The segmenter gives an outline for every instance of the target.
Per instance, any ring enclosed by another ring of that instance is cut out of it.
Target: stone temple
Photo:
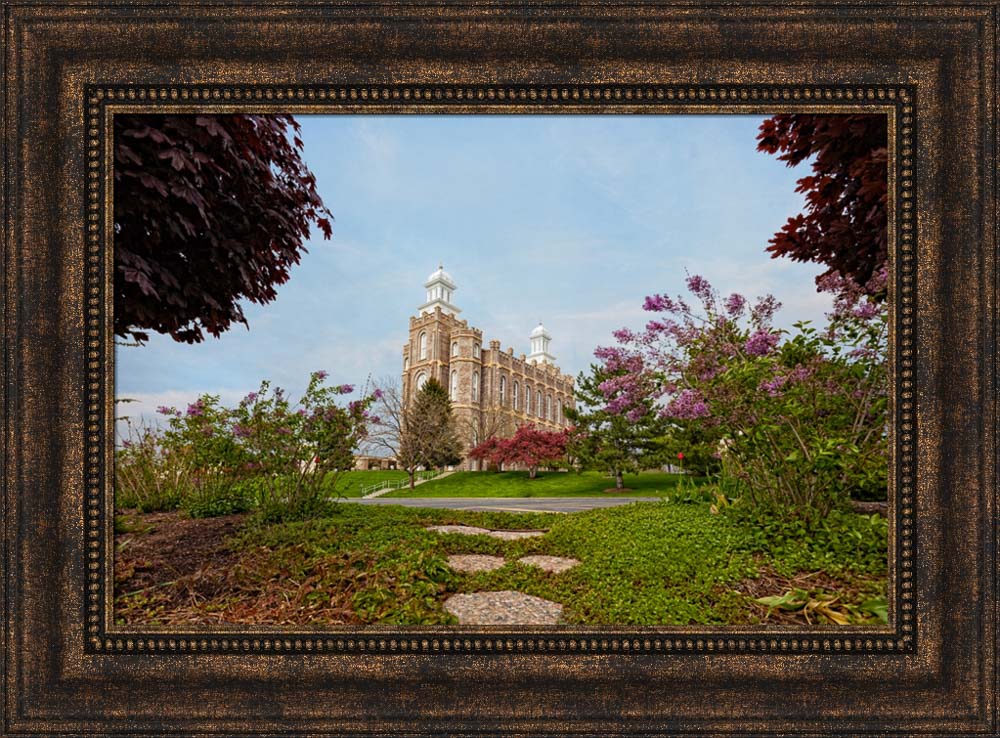
[[[409,340],[402,350],[403,367],[402,384],[404,402],[408,401],[427,379],[434,377],[448,390],[459,429],[466,450],[489,437],[511,435],[518,425],[531,424],[544,430],[559,430],[569,426],[562,409],[574,406],[573,377],[560,371],[550,350],[551,336],[541,323],[529,334],[530,353],[515,356],[513,347],[502,351],[500,341],[491,339],[484,345],[483,332],[457,316],[462,311],[452,302],[458,287],[450,274],[440,267],[425,281],[426,300],[409,320]],[[467,459],[459,468],[474,469],[479,465]]]

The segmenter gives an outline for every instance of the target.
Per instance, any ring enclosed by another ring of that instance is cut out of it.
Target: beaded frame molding
[[[496,86],[463,85],[391,86],[149,86],[88,86],[85,105],[87,122],[86,327],[87,390],[85,544],[87,553],[86,644],[89,651],[116,653],[424,653],[655,654],[720,653],[913,653],[916,644],[915,593],[912,584],[915,547],[914,482],[916,474],[914,376],[916,207],[914,202],[915,90],[905,86],[622,86],[594,85]],[[874,113],[888,116],[890,217],[888,225],[891,279],[890,359],[895,369],[890,401],[893,415],[890,462],[889,628],[820,626],[815,628],[631,626],[493,627],[462,626],[295,629],[249,627],[216,633],[206,629],[115,627],[113,616],[113,518],[114,350],[111,289],[113,269],[112,117],[115,113],[170,112],[250,112],[408,114],[584,114],[598,111],[605,114],[772,114],[782,112]]]
[[[830,0],[325,0],[3,0],[2,103],[3,295],[2,454],[0,735],[367,735],[390,736],[557,735],[1000,735],[1000,615],[998,390],[1000,383],[1000,0]],[[893,403],[890,488],[890,624],[874,628],[688,627],[432,627],[203,630],[115,625],[111,610],[112,343],[110,333],[110,119],[129,110],[478,114],[660,114],[871,110],[889,116]]]

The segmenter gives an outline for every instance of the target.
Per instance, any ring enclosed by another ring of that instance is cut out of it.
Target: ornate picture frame
[[[996,601],[996,5],[728,7],[709,4],[491,4],[84,5],[4,3],[5,404],[4,465],[4,733],[443,734],[873,733],[996,734]],[[568,114],[776,113],[801,111],[878,113],[888,115],[893,386],[890,491],[890,621],[887,628],[453,627],[203,630],[116,627],[111,614],[114,389],[111,313],[111,117],[117,112],[202,112]]]

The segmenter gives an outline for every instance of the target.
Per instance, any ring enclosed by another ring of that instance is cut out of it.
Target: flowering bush
[[[264,518],[274,520],[309,515],[322,509],[339,473],[353,468],[355,448],[366,435],[370,408],[375,396],[365,397],[341,406],[337,400],[355,391],[351,385],[325,386],[326,372],[313,372],[307,389],[294,407],[284,392],[265,381],[234,408],[223,407],[218,396],[203,395],[183,411],[170,407],[157,408],[167,421],[165,429],[132,430],[117,454],[118,503],[124,507],[137,506],[143,509],[172,509],[180,505],[195,517],[239,512],[257,504]]]
[[[246,469],[263,480],[262,514],[268,519],[282,519],[312,514],[325,503],[328,489],[334,488],[337,474],[354,468],[353,452],[367,433],[368,410],[375,397],[367,396],[341,407],[336,400],[355,391],[352,385],[325,386],[326,372],[312,373],[307,389],[294,407],[281,388],[273,388],[265,379],[257,391],[249,393],[230,414],[232,432],[244,456]]]
[[[825,277],[819,288],[837,295],[827,326],[822,331],[802,321],[791,333],[773,328],[773,316],[781,305],[770,295],[751,302],[737,293],[723,299],[701,276],[690,276],[686,284],[698,307],[692,308],[683,297],[647,296],[644,309],[658,314],[642,332],[617,331],[617,346],[599,348],[596,353],[608,371],[620,373],[613,386],[602,386],[610,411],[637,405],[652,389],[662,416],[672,424],[670,433],[692,462],[700,454],[718,458],[723,479],[735,485],[743,499],[755,508],[779,509],[808,519],[824,515],[853,496],[868,498],[884,496],[887,483],[887,422],[886,307],[869,296],[885,290],[885,270],[875,276],[880,283],[859,287],[835,275]]]

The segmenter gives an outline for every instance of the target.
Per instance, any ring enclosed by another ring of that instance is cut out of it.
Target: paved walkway
[[[363,496],[361,499],[375,499],[388,494],[391,492],[397,491],[402,488],[391,485]],[[452,471],[444,471],[432,477],[427,477],[415,480],[413,486],[414,488],[427,482],[439,480],[449,476],[455,472]]]
[[[658,502],[660,497],[609,496],[603,497],[466,498],[422,498],[418,497],[390,498],[383,497],[366,499],[358,498],[350,498],[343,501],[357,504],[398,505],[407,507],[491,511],[524,512],[556,512],[569,513],[618,506],[636,502]]]

